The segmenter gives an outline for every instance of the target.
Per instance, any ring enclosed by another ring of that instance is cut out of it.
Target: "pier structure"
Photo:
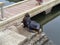
[[[37,2],[36,2],[36,0],[25,0],[26,1],[19,2],[11,5],[13,5],[5,6],[5,7],[4,6],[2,10],[0,10],[0,16],[1,16],[1,18],[7,18],[5,20],[2,20],[0,21],[0,45],[54,45],[53,42],[50,40],[49,39],[44,32],[42,32],[42,30],[40,29],[40,34],[38,34],[36,31],[35,33],[32,33],[28,31],[28,28],[23,28],[23,25],[21,24],[21,22],[26,13],[29,13],[32,18],[34,16],[37,15],[38,13],[40,13],[44,11],[46,12],[46,14],[50,12],[53,6],[54,7],[55,5],[60,4],[60,0],[45,0],[41,5],[36,5]],[[2,5],[2,3],[0,5]],[[3,10],[3,9],[5,9]],[[50,9],[50,10],[49,9]],[[49,10],[49,11],[48,11]],[[3,11],[3,12],[2,12]],[[2,14],[2,15],[1,15]]]

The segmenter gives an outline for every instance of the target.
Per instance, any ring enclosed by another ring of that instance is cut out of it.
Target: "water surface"
[[[45,16],[45,12],[44,14],[41,13],[34,17],[32,19],[38,22],[39,24],[40,22],[40,26],[41,25],[44,32],[48,35],[49,39],[53,40],[53,42],[57,45],[59,45],[60,43],[60,5],[58,5],[55,7],[54,8],[51,13],[50,13],[46,15]]]

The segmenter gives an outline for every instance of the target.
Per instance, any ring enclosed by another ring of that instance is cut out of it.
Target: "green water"
[[[52,12],[46,15],[41,13],[36,16],[35,15],[32,19],[40,23],[42,28],[44,32],[48,35],[49,39],[53,40],[53,42],[57,45],[59,45],[60,43],[60,4],[59,6],[53,9]],[[0,2],[4,2],[6,7],[6,5],[9,5],[15,3],[19,1],[22,1],[20,0],[0,0]]]
[[[60,43],[60,5],[59,5],[53,9],[52,12],[46,15],[45,16],[45,12],[44,14],[42,13],[41,13],[34,17],[32,19],[40,23],[42,28],[44,32],[48,35],[49,39],[53,40],[53,42],[57,45],[59,45]]]

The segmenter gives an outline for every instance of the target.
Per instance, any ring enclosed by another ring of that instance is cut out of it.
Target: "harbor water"
[[[47,15],[43,12],[39,14],[38,14],[32,18],[34,20],[38,22],[38,24],[39,22],[43,30],[47,35],[49,38],[49,39],[53,40],[53,42],[57,45],[59,45],[60,43],[60,5],[56,5],[58,6],[55,6],[51,12],[52,13],[47,14]]]

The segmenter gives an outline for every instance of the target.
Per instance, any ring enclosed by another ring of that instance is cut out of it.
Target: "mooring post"
[[[0,20],[3,20],[4,18],[4,13],[3,9],[4,3],[2,2],[0,2],[0,7],[1,15],[1,19]]]

